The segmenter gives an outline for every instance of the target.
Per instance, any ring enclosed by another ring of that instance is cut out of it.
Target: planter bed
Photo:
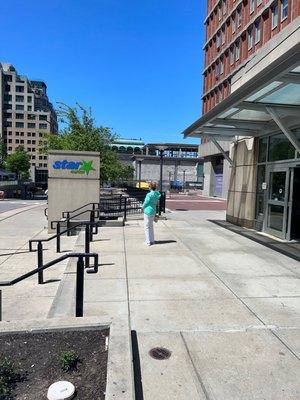
[[[0,333],[0,360],[6,357],[11,360],[22,378],[15,386],[7,399],[28,400],[47,399],[47,391],[49,386],[56,381],[65,380],[74,384],[76,388],[75,400],[105,400],[105,394],[107,367],[107,356],[106,339],[109,334],[109,329],[87,327],[89,328],[48,330],[27,332]],[[64,372],[61,367],[60,360],[61,353],[72,350],[80,356],[77,368],[69,372]]]

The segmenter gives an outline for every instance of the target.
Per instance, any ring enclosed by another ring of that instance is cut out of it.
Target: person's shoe
[[[145,245],[150,246],[152,245],[152,243],[144,242]]]
[[[154,241],[149,244],[153,245],[155,244],[155,241]]]

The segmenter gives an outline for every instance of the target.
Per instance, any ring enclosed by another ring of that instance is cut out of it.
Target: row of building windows
[[[4,118],[7,119],[11,119],[13,115],[12,114],[11,112],[7,112],[7,110],[4,114]],[[38,119],[41,121],[47,121],[47,115],[43,115],[39,114],[41,115],[37,115]],[[24,113],[16,113],[15,116],[16,119],[24,119]],[[36,115],[34,114],[28,114],[27,117],[27,119],[31,120],[35,120],[36,119]]]
[[[15,122],[15,127],[18,128],[24,128],[24,122]],[[30,129],[36,129],[36,124],[34,123],[27,123],[27,128]],[[47,124],[40,123],[38,126],[38,129],[41,129],[46,130],[47,128]],[[10,121],[5,121],[4,126],[7,127],[12,127],[12,122]]]
[[[19,111],[23,111],[24,109],[24,105],[22,104],[16,104],[14,108],[15,108],[15,110]],[[4,110],[12,110],[12,104],[6,103],[5,102],[3,106]],[[27,111],[32,111],[32,106],[30,105],[27,106]]]
[[[19,102],[23,103],[25,98],[23,95],[15,95],[15,102]],[[10,94],[5,94],[4,97],[4,101],[9,102],[11,102],[13,98],[14,97]],[[31,96],[27,96],[27,101],[28,103],[32,103],[33,97]]]
[[[221,51],[223,45],[232,41],[237,33],[239,29],[242,25],[243,21],[242,7],[240,5],[227,22],[214,36],[210,42],[206,47],[206,65],[209,65],[217,53]],[[271,29],[275,29],[278,25],[279,21],[279,6],[278,2],[275,2],[271,9],[272,16]],[[288,17],[289,13],[289,5],[288,0],[280,0],[280,20],[281,22],[285,21]],[[260,31],[260,28],[262,16],[260,15],[254,23],[253,25],[257,26],[257,30]]]
[[[250,54],[251,54],[269,40],[270,30],[274,30],[276,28],[280,29],[283,27],[279,26],[279,16],[278,3],[276,3],[270,10],[269,19],[264,17],[260,17],[252,24],[248,28],[231,46],[227,48],[224,52],[204,73],[205,76],[204,91],[206,93],[216,86],[221,76],[225,77],[230,75],[240,63],[247,59]],[[288,7],[285,7],[285,12],[288,16]],[[285,5],[284,0],[281,4]]]
[[[34,137],[38,136],[39,137],[43,137],[44,134],[43,133],[29,132],[24,132],[16,131],[15,130],[14,135],[19,136],[23,136]],[[12,131],[8,131],[7,134],[9,136],[13,135],[13,132]]]

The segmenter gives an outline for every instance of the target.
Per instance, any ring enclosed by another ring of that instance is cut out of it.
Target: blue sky
[[[58,100],[73,106],[77,102],[86,107],[91,107],[97,123],[113,128],[121,137],[134,138],[142,138],[147,142],[167,141],[171,142],[182,141],[181,131],[201,115],[201,103],[204,30],[205,0],[55,0],[47,1],[27,0],[13,0],[9,2],[1,2],[0,11],[0,32],[2,40],[0,47],[0,60],[14,64],[18,72],[34,79],[43,79],[47,83],[49,96],[55,107]]]

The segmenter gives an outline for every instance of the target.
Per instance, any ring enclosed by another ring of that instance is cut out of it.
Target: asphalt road
[[[13,200],[0,200],[0,214],[4,212],[12,210],[21,208],[26,207],[31,205],[40,204],[40,202],[36,200],[20,200],[17,199]]]

